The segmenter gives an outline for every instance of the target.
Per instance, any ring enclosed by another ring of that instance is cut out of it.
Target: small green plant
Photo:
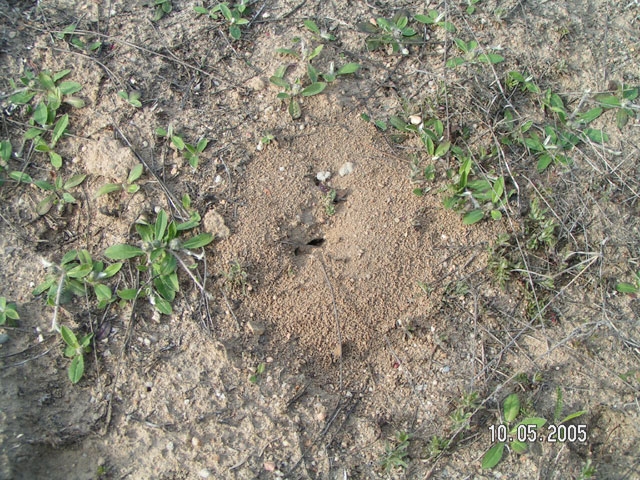
[[[557,241],[557,237],[555,233],[558,225],[553,218],[547,216],[548,211],[540,206],[539,199],[535,196],[531,203],[528,217],[526,223],[526,235],[527,237],[526,246],[529,250],[534,251],[544,245],[549,248],[553,247]]]
[[[465,10],[468,15],[470,15],[474,14],[476,10],[476,5],[482,0],[466,0],[467,6]]]
[[[450,58],[446,63],[447,68],[455,68],[462,65],[467,64],[483,63],[488,64],[495,64],[504,62],[505,58],[500,55],[495,53],[482,52],[479,48],[478,44],[474,39],[467,42],[459,38],[455,38],[454,41],[457,47],[463,55]]]
[[[77,204],[76,198],[72,195],[71,190],[84,182],[86,175],[82,174],[77,174],[70,177],[67,181],[63,181],[62,176],[56,176],[55,180],[51,183],[41,180],[36,180],[32,183],[48,194],[36,205],[36,210],[39,215],[44,215],[48,213],[52,207],[57,206],[57,213],[62,214],[67,204]]]
[[[578,477],[578,480],[588,480],[594,478],[597,472],[596,468],[592,464],[592,460],[588,459],[581,471],[580,477]]]
[[[0,325],[5,325],[9,319],[8,325],[12,325],[16,319],[17,320],[20,318],[17,312],[15,303],[7,303],[6,297],[0,297]]]
[[[330,217],[335,215],[336,211],[335,206],[336,197],[337,193],[335,189],[330,189],[327,193],[323,195],[323,203],[325,214]]]
[[[45,263],[48,269],[48,274],[45,280],[34,289],[32,293],[35,297],[46,292],[47,304],[55,307],[70,302],[72,295],[84,297],[90,292],[89,288],[93,291],[98,302],[98,308],[104,308],[112,299],[112,290],[104,282],[118,273],[122,266],[120,262],[106,266],[103,262],[93,260],[87,250],[70,250],[63,257],[59,264]],[[58,331],[55,314],[51,329]]]
[[[633,282],[634,283],[620,282],[616,285],[616,290],[621,293],[630,294],[634,295],[640,293],[640,271],[635,274],[635,278]]]
[[[504,177],[485,174],[483,178],[473,178],[475,173],[473,169],[474,164],[468,153],[458,147],[453,147],[454,156],[461,162],[457,173],[453,170],[448,170],[447,175],[451,182],[449,187],[453,194],[444,199],[445,208],[459,211],[464,209],[466,205],[470,203],[471,209],[464,214],[462,219],[464,224],[470,225],[483,219],[488,212],[495,221],[503,217],[501,212],[509,198],[514,192],[506,189]]]
[[[524,92],[530,92],[536,94],[540,94],[541,92],[540,88],[535,83],[532,76],[525,75],[517,71],[511,71],[507,73],[507,78],[506,83],[509,88],[513,89],[518,88]]]
[[[146,4],[154,8],[154,14],[152,20],[156,22],[163,18],[167,14],[171,12],[173,8],[171,0],[151,0]]]
[[[72,359],[71,363],[68,368],[68,376],[71,382],[74,384],[78,383],[82,377],[85,369],[84,362],[84,354],[92,351],[90,345],[93,335],[92,333],[84,336],[79,340],[73,332],[67,327],[63,325],[60,330],[60,333],[66,345],[64,353],[65,356]]]
[[[29,123],[32,127],[25,132],[24,139],[32,141],[36,151],[47,153],[54,168],[59,169],[62,165],[62,158],[54,149],[57,143],[66,132],[69,122],[68,114],[58,115],[58,111],[64,102],[76,108],[84,107],[84,100],[72,95],[82,89],[81,83],[61,80],[72,71],[68,69],[53,74],[48,71],[42,71],[37,76],[32,72],[27,70],[20,80],[21,87],[11,80],[10,85],[14,92],[8,100],[15,105],[24,105],[27,112],[30,116]]]
[[[331,41],[335,41],[336,37],[323,28],[322,31],[314,21],[310,19],[305,19],[303,23],[307,29],[317,36],[320,40]]]
[[[0,187],[4,184],[5,180],[4,175],[6,173],[6,169],[12,153],[12,146],[9,140],[2,140],[0,143]],[[19,171],[10,171],[8,177],[19,183],[31,183],[32,181],[31,177],[26,173]]]
[[[194,6],[194,11],[200,15],[207,15],[213,19],[219,19],[221,15],[227,23],[229,28],[229,35],[235,40],[239,40],[242,34],[240,28],[240,26],[248,24],[250,20],[243,18],[248,12],[249,1],[245,0],[241,0],[240,2],[230,7],[228,2],[219,3],[219,4],[210,9],[199,6]]]
[[[379,49],[384,46],[390,46],[394,54],[400,53],[404,55],[409,55],[408,45],[422,43],[422,39],[419,38],[415,29],[409,26],[409,14],[404,11],[400,11],[390,19],[380,17],[369,22],[361,22],[356,25],[358,30],[369,35],[365,42],[368,51],[374,51]]]
[[[435,457],[448,449],[450,444],[449,440],[444,438],[437,435],[433,435],[430,441],[428,449],[430,457]]]
[[[182,255],[189,256],[199,260],[203,258],[204,253],[197,253],[192,250],[207,246],[214,238],[210,233],[201,233],[183,241],[180,237],[181,233],[199,226],[200,218],[196,212],[189,221],[182,223],[170,222],[165,211],[161,210],[157,215],[155,224],[141,223],[136,224],[135,228],[142,241],[140,246],[125,244],[113,245],[105,250],[105,257],[114,260],[126,260],[140,257],[140,261],[137,266],[138,271],[147,274],[148,280],[141,287],[120,290],[116,293],[122,300],[131,301],[141,297],[147,297],[149,301],[161,314],[172,314],[172,304],[179,289],[177,272],[179,264],[196,284],[201,288],[200,284],[190,270],[198,265],[187,266]]]
[[[385,452],[384,457],[380,460],[380,464],[384,472],[388,473],[398,468],[407,469],[408,450],[411,436],[408,432],[398,431],[395,435],[395,445],[393,446],[387,441],[385,445]]]
[[[455,33],[457,30],[455,26],[451,22],[444,20],[445,15],[435,10],[429,10],[426,15],[414,15],[415,20],[421,23],[428,25],[432,25],[440,27],[450,33]],[[475,0],[476,4],[479,0]]]
[[[106,184],[99,188],[95,195],[95,199],[103,195],[118,192],[125,192],[129,194],[133,194],[139,191],[140,187],[136,182],[141,176],[144,170],[144,166],[141,164],[136,164],[130,171],[125,183],[121,183],[117,184],[111,183]]]
[[[266,368],[266,364],[261,362],[262,363],[259,363],[254,372],[249,378],[249,381],[254,384],[257,384],[263,373],[265,372]]]
[[[528,417],[524,418],[517,423],[514,421],[520,416],[521,410],[521,405],[520,400],[517,394],[511,394],[504,400],[502,413],[506,427],[509,437],[512,441],[509,442],[511,449],[517,453],[525,453],[528,449],[528,444],[524,441],[517,440],[514,438],[527,438],[546,423],[546,419],[539,417]],[[482,461],[482,469],[490,469],[494,467],[499,463],[503,456],[507,438],[503,441],[499,441],[492,446],[484,455]],[[501,432],[504,427],[495,425],[491,427],[495,431]],[[519,431],[523,431],[527,435],[522,435]],[[500,433],[495,436],[501,438]]]
[[[141,108],[142,104],[140,101],[141,92],[137,91],[128,92],[124,90],[118,91],[118,96],[126,101],[133,106],[137,108]]]
[[[208,145],[208,139],[203,137],[194,145],[185,142],[181,135],[174,133],[173,126],[170,124],[167,129],[159,128],[155,130],[156,135],[168,139],[175,149],[181,152],[192,168],[196,169],[198,167],[200,156]]]
[[[281,88],[285,89],[276,96],[283,101],[288,101],[288,112],[293,120],[300,118],[302,113],[300,103],[298,99],[299,96],[308,97],[320,94],[328,85],[324,82],[313,82],[303,89],[301,79],[296,79],[293,83],[289,83],[284,77],[287,66],[282,66],[276,70],[274,74],[270,79],[271,83]]]
[[[248,274],[240,261],[235,260],[230,263],[228,271],[223,273],[225,287],[230,290],[240,290],[244,296],[246,295]]]
[[[91,52],[95,52],[101,48],[102,42],[98,40],[90,40],[85,42],[82,35],[77,35],[75,32],[78,24],[71,24],[66,27],[55,35],[58,39],[62,40],[66,39],[69,44],[80,50]]]
[[[639,105],[631,103],[637,99],[640,92],[640,87],[630,87],[627,85],[614,83],[615,93],[604,93],[596,95],[596,101],[605,109],[616,109],[616,126],[621,130],[627,125],[629,118],[635,118]]]

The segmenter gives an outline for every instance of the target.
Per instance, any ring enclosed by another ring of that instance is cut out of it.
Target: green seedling
[[[66,40],[69,44],[81,50],[85,51],[94,52],[100,49],[103,43],[97,40],[92,40],[86,43],[82,38],[84,37],[74,34],[78,24],[71,24],[55,35],[58,39],[62,40]]]
[[[512,89],[518,88],[524,92],[528,92],[536,94],[540,94],[541,90],[534,81],[532,76],[526,75],[516,71],[509,71],[507,75],[506,85]]]
[[[444,199],[445,208],[460,211],[468,205],[472,208],[464,214],[462,219],[464,224],[469,225],[476,223],[484,218],[487,213],[495,220],[502,219],[502,211],[508,200],[514,192],[506,188],[504,177],[487,174],[480,178],[474,178],[473,162],[468,153],[457,147],[452,147],[453,152],[460,162],[460,166],[457,173],[452,170],[447,171],[447,175],[451,182],[449,188],[453,193]]]
[[[330,189],[327,193],[323,195],[323,204],[326,215],[330,217],[335,215],[336,211],[335,207],[336,197],[337,193],[335,189]]]
[[[118,96],[126,101],[133,106],[137,108],[141,108],[142,104],[140,101],[141,92],[137,91],[133,91],[129,93],[123,90],[118,92]]]
[[[146,5],[154,8],[154,14],[152,20],[156,22],[163,18],[167,14],[171,12],[173,8],[171,0],[150,0]]]
[[[199,6],[194,6],[194,11],[200,15],[207,15],[211,18],[217,20],[222,16],[227,23],[229,28],[229,35],[235,40],[239,40],[241,37],[241,33],[240,26],[249,24],[249,20],[243,17],[249,12],[247,11],[249,4],[246,0],[242,0],[238,3],[230,7],[228,2],[219,3],[219,4],[210,9]]]
[[[10,102],[16,105],[24,105],[30,117],[29,122],[31,126],[24,135],[25,141],[31,140],[35,146],[36,151],[47,153],[54,168],[59,169],[62,164],[62,157],[53,150],[57,143],[66,132],[69,122],[68,114],[58,115],[58,111],[64,102],[79,109],[84,106],[84,101],[72,95],[82,89],[82,85],[77,82],[61,80],[72,71],[67,69],[53,74],[44,70],[37,75],[27,70],[20,80],[21,86],[10,80],[10,84],[14,92],[9,98]]]
[[[636,294],[640,293],[640,271],[635,274],[635,278],[633,283],[620,282],[616,286],[616,290],[621,293],[636,295]]]
[[[527,417],[515,423],[516,419],[521,415],[521,405],[520,400],[517,394],[511,394],[504,400],[503,407],[503,415],[504,423],[499,426],[492,426],[492,431],[498,432],[494,436],[499,440],[484,454],[481,465],[483,469],[490,469],[496,466],[501,460],[504,454],[505,447],[508,439],[503,437],[507,436],[514,441],[509,442],[510,448],[517,453],[525,453],[528,449],[528,442],[519,440],[523,438],[527,439],[535,437],[536,429],[546,425],[546,419],[539,417]]]
[[[476,10],[476,5],[482,0],[466,0],[467,6],[465,10],[468,15],[470,15],[474,14]]]
[[[275,142],[275,136],[268,132],[261,137],[259,142],[256,148],[259,151],[263,151],[264,147],[270,145],[274,140]]]
[[[310,19],[305,19],[303,23],[307,29],[316,35],[319,39],[327,41],[335,41],[336,37],[323,28],[322,31],[314,21]]]
[[[244,296],[246,295],[247,287],[247,281],[248,275],[246,271],[238,260],[235,260],[230,263],[230,267],[228,271],[223,273],[225,288],[229,290],[240,290]]]
[[[320,94],[328,85],[324,82],[314,82],[303,88],[302,83],[300,79],[296,79],[293,83],[289,83],[284,77],[286,70],[286,66],[280,66],[270,79],[271,83],[285,90],[277,94],[277,98],[288,102],[288,110],[292,119],[297,119],[301,117],[301,108],[298,96],[308,97]]]
[[[389,473],[394,470],[399,468],[406,469],[408,465],[407,462],[409,456],[408,451],[411,436],[409,433],[398,431],[395,435],[395,445],[393,446],[387,441],[385,445],[385,452],[384,456],[380,461],[380,465],[385,473]]]
[[[308,66],[308,71],[309,77],[312,82],[316,82],[319,76],[323,78],[327,83],[331,83],[341,76],[355,73],[360,69],[360,65],[357,63],[348,63],[344,65],[336,70],[333,60],[329,65],[329,70],[325,73],[318,73],[315,69],[310,63]]]
[[[578,480],[588,480],[594,478],[597,472],[596,468],[592,464],[592,460],[588,459],[582,469],[581,472],[580,477],[579,475]]]
[[[115,183],[109,183],[102,186],[95,194],[95,199],[103,195],[118,192],[125,192],[129,194],[134,194],[139,191],[140,187],[136,182],[141,176],[144,170],[144,166],[142,164],[138,164],[130,170],[126,183],[113,184]]]
[[[0,187],[4,184],[5,179],[4,176],[8,163],[11,158],[12,150],[12,146],[9,140],[2,140],[0,143]],[[23,172],[19,171],[9,171],[9,177],[19,183],[31,183],[32,181],[31,177],[27,174]]]
[[[254,384],[257,384],[262,375],[265,371],[266,367],[266,365],[267,364],[260,362],[256,368],[254,373],[249,377],[249,381]]]
[[[77,204],[76,198],[72,195],[71,191],[85,180],[86,175],[82,174],[77,174],[70,177],[67,181],[63,181],[62,176],[57,176],[53,183],[41,180],[36,180],[32,183],[48,194],[36,205],[36,212],[40,215],[44,215],[48,213],[52,207],[57,206],[57,214],[63,214],[67,204]]]
[[[554,424],[558,425],[562,424],[579,417],[587,413],[585,410],[578,411],[563,417],[562,412],[564,408],[562,389],[558,386],[556,390],[556,401],[554,411]]]
[[[558,226],[554,219],[547,216],[548,211],[540,206],[539,200],[536,196],[531,202],[529,214],[525,226],[527,238],[526,247],[531,251],[536,251],[543,245],[551,249],[557,241],[556,231]]]
[[[463,55],[450,58],[446,63],[447,68],[455,68],[462,65],[467,64],[483,63],[488,64],[497,64],[505,61],[505,59],[500,54],[481,52],[477,43],[474,39],[468,42],[455,37],[454,42],[458,49]]]
[[[169,125],[167,129],[157,128],[155,132],[159,137],[167,138],[177,151],[182,152],[183,156],[194,169],[198,167],[200,156],[208,145],[208,140],[204,137],[199,140],[195,146],[184,141],[181,135],[174,133],[172,125]]]
[[[0,325],[4,325],[8,322],[9,325],[12,325],[20,318],[17,312],[15,303],[7,303],[6,297],[0,297]]]
[[[455,33],[457,30],[455,26],[450,22],[444,20],[445,15],[435,10],[429,10],[426,15],[415,15],[414,19],[419,22],[427,25],[440,27],[450,33]],[[474,0],[477,2],[478,0]]]
[[[430,457],[436,457],[449,448],[450,442],[449,440],[444,438],[437,435],[433,435],[430,441],[428,449]]]
[[[172,304],[179,289],[179,284],[177,275],[178,265],[185,271],[202,291],[202,287],[190,270],[198,265],[187,266],[185,262],[186,255],[200,261],[204,256],[204,252],[198,253],[192,250],[201,248],[207,245],[214,239],[210,233],[202,233],[185,240],[180,237],[183,232],[199,226],[200,218],[196,212],[189,221],[181,223],[170,222],[165,211],[161,210],[157,216],[155,224],[138,223],[135,228],[141,239],[140,246],[136,245],[122,244],[111,246],[105,250],[105,257],[114,260],[124,260],[139,258],[137,269],[148,276],[147,282],[139,288],[124,289],[117,292],[118,296],[124,301],[132,301],[143,296],[148,298],[150,303],[162,314],[172,314]]]
[[[119,272],[122,266],[121,261],[107,266],[101,261],[94,261],[87,250],[71,250],[65,254],[59,264],[46,263],[48,274],[45,280],[32,291],[34,297],[46,292],[47,305],[56,307],[69,302],[73,295],[84,297],[92,290],[98,302],[98,308],[103,308],[112,301],[112,290],[104,282]],[[55,315],[52,324],[52,330],[58,331]]]
[[[82,377],[85,369],[84,362],[84,354],[92,351],[90,345],[93,335],[93,334],[84,335],[79,341],[75,334],[67,327],[63,325],[60,330],[61,335],[66,345],[64,353],[65,356],[72,359],[71,363],[68,368],[68,376],[71,382],[74,384],[78,383]]]
[[[413,28],[409,26],[409,16],[407,12],[402,11],[395,14],[393,18],[389,19],[381,17],[369,22],[361,22],[356,25],[358,30],[369,35],[365,42],[368,51],[374,51],[379,49],[384,46],[390,46],[394,54],[400,53],[404,55],[409,55],[408,45],[422,43],[422,39],[417,35],[417,31]]]
[[[636,112],[640,109],[640,105],[631,102],[637,99],[640,92],[640,87],[633,88],[623,84],[615,84],[616,90],[614,94],[608,93],[604,93],[596,95],[596,100],[603,109],[616,109],[616,126],[621,130],[626,126],[630,118],[635,118]]]

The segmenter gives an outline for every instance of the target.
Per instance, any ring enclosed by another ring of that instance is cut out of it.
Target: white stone
[[[340,176],[344,176],[348,175],[353,172],[354,168],[354,164],[351,162],[346,162],[340,167],[339,172]]]

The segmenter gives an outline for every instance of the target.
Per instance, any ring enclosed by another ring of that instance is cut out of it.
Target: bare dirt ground
[[[0,296],[15,304],[20,320],[0,326],[0,478],[159,479],[236,478],[293,479],[448,478],[640,478],[640,307],[636,293],[618,292],[620,281],[633,284],[640,254],[640,117],[640,98],[628,93],[640,85],[640,4],[603,0],[436,2],[294,1],[250,2],[237,40],[225,19],[196,14],[194,7],[214,8],[216,2],[166,1],[172,10],[154,21],[154,2],[52,0],[40,2],[0,0],[1,139],[13,147],[0,172]],[[52,306],[32,291],[68,251],[86,249],[94,259],[110,263],[104,250],[119,243],[140,244],[134,225],[155,220],[160,209],[183,221],[185,194],[203,221],[196,231],[215,234],[204,258],[189,257],[193,270],[178,269],[180,287],[170,315],[161,314],[145,299],[119,302],[114,292],[143,286],[133,260],[107,281],[115,300],[102,309],[92,292]],[[35,104],[15,102],[26,73],[71,71],[62,80],[81,83],[82,108],[62,104],[54,120],[67,113],[69,126],[54,148],[63,160],[59,169],[23,135],[33,126]],[[322,73],[358,62],[358,71],[340,76],[318,95],[298,95],[301,115],[294,120],[272,77],[286,64],[281,81],[309,86],[307,63]],[[500,464],[483,469],[484,454],[497,443],[490,428],[509,423],[509,430],[525,417],[547,420],[523,454],[508,440]],[[81,381],[71,384],[62,336],[51,328],[53,315],[78,336],[94,334]],[[363,23],[393,16],[406,11],[414,36],[396,32],[376,51],[368,51]],[[77,201],[44,209],[41,202],[48,194],[34,182],[69,178],[78,173],[88,177],[69,191]],[[461,184],[464,151],[473,164],[470,180],[505,179],[504,201],[477,199],[473,185]],[[209,140],[196,166],[155,129],[170,127],[188,143]],[[144,162],[137,192],[94,196],[105,183],[124,183],[131,168]],[[569,131],[581,140],[544,170],[535,168],[545,150],[553,158],[560,143],[551,132]],[[444,128],[434,142],[452,147],[437,156],[421,141],[419,123],[434,129],[438,120]],[[502,403],[514,392],[522,403],[516,420],[510,419]],[[549,440],[552,429],[576,434],[584,424],[586,437]],[[430,26],[412,19],[431,10],[443,14]],[[522,72],[538,89],[509,81],[511,71]],[[485,210],[484,220],[466,226],[464,213]],[[453,192],[461,200],[457,211],[442,204]],[[454,39],[477,43],[466,56]],[[140,93],[138,106],[117,92]],[[533,144],[532,131],[539,131],[543,151]],[[482,61],[486,54],[500,55],[505,61]],[[322,35],[312,32],[305,22],[313,19]],[[456,68],[445,66],[457,57],[465,59]],[[276,52],[292,48],[299,56]],[[30,181],[17,182],[21,171]]]

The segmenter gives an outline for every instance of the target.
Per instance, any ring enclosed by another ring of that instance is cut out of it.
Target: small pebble
[[[2,344],[7,343],[10,339],[10,337],[6,334],[0,334],[0,344]]]
[[[205,468],[199,471],[198,474],[200,478],[209,478],[211,474],[209,470]]]
[[[331,177],[331,172],[326,171],[322,171],[317,173],[316,178],[321,182],[323,182],[327,180]]]
[[[340,176],[344,176],[348,175],[353,172],[354,168],[354,164],[351,162],[346,162],[341,166],[339,170],[339,174]]]

